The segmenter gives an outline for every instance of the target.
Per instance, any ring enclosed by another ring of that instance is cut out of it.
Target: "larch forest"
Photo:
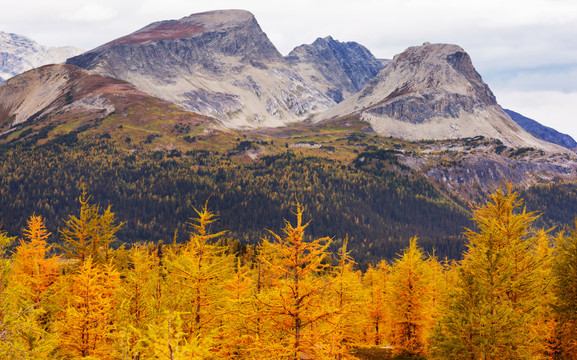
[[[110,206],[103,207],[92,202],[89,189],[83,185],[75,213],[69,215],[56,235],[47,231],[44,217],[31,214],[19,236],[0,231],[0,358],[7,359],[432,359],[577,359],[577,226],[554,232],[537,226],[538,213],[526,211],[518,192],[509,184],[490,195],[486,203],[472,208],[474,226],[464,231],[466,249],[460,261],[442,259],[423,250],[416,236],[392,261],[382,260],[361,270],[351,256],[345,237],[336,253],[328,250],[334,238],[308,236],[307,228],[313,219],[306,219],[306,204],[293,201],[291,218],[285,219],[282,232],[268,231],[258,244],[247,246],[241,251],[226,240],[226,232],[211,232],[211,226],[220,219],[207,202],[192,208],[186,243],[134,243],[129,246],[111,247],[122,224]],[[59,245],[51,245],[47,239],[60,235]]]

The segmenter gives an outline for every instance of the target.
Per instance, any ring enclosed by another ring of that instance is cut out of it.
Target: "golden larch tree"
[[[78,357],[111,358],[115,350],[114,339],[117,327],[115,315],[118,304],[117,295],[120,289],[120,278],[119,274],[112,265],[95,264],[89,256],[73,274],[69,274],[63,285],[63,300],[61,318],[56,327],[58,342],[58,352],[60,356]]]
[[[68,259],[78,259],[82,264],[88,257],[92,257],[92,261],[105,264],[109,263],[111,254],[110,245],[116,239],[115,234],[120,229],[123,224],[118,222],[110,206],[100,215],[100,206],[90,203],[90,198],[84,184],[79,198],[80,208],[79,216],[69,215],[69,219],[65,222],[65,226],[60,232],[63,243],[60,246]]]
[[[48,255],[50,248],[46,241],[51,234],[46,230],[43,220],[40,216],[33,215],[27,222],[27,226],[23,232],[23,237],[13,255],[13,275],[11,285],[12,302],[20,315],[18,319],[20,324],[14,334],[21,352],[28,358],[41,358],[49,356],[55,346],[51,326],[55,312],[54,293],[51,288],[58,278],[60,273],[57,257]]]
[[[198,343],[209,344],[217,333],[226,311],[226,298],[222,295],[227,293],[225,286],[233,274],[233,261],[232,256],[226,254],[226,248],[214,244],[213,240],[223,235],[225,231],[213,234],[209,233],[209,225],[215,222],[217,218],[215,214],[209,211],[207,202],[201,210],[194,209],[198,216],[189,224],[192,229],[187,243],[182,246],[181,250],[167,257],[167,270],[174,288],[178,290],[178,294],[174,296],[171,314],[177,313],[183,321],[184,326],[183,331],[186,335],[186,340],[189,344]]]
[[[271,231],[272,241],[266,239],[262,240],[270,254],[277,254],[273,258],[263,259],[268,267],[276,274],[279,281],[277,287],[269,289],[268,295],[260,297],[266,308],[266,321],[272,322],[276,335],[267,340],[268,351],[281,358],[298,360],[303,356],[318,359],[322,359],[330,353],[330,332],[320,324],[328,319],[335,312],[335,308],[327,308],[330,304],[323,300],[331,284],[328,276],[321,276],[327,267],[327,248],[331,242],[330,238],[325,237],[307,241],[305,237],[305,230],[309,223],[303,223],[303,207],[297,203],[295,214],[297,220],[294,226],[286,219],[282,236]]]
[[[538,335],[534,328],[539,325],[540,306],[546,297],[546,286],[540,278],[543,262],[536,253],[538,238],[531,227],[537,217],[534,213],[527,213],[518,195],[509,184],[506,190],[500,189],[490,196],[489,202],[473,209],[474,219],[478,229],[466,231],[467,247],[459,272],[459,278],[451,294],[451,298],[436,330],[433,345],[433,351],[436,357],[442,359],[538,359],[543,357],[543,344],[545,340]]]
[[[562,234],[557,238],[557,257],[554,259],[552,272],[554,281],[553,290],[556,296],[554,307],[554,311],[557,322],[557,334],[558,348],[556,351],[556,359],[565,359],[572,360],[577,359],[577,218],[573,226],[569,229],[568,233]]]
[[[363,321],[363,308],[366,303],[365,291],[363,289],[360,272],[354,270],[355,263],[351,256],[347,248],[348,244],[348,238],[344,238],[342,246],[337,253],[337,265],[333,270],[333,281],[330,294],[331,300],[334,304],[335,311],[334,315],[329,318],[329,323],[333,328],[331,335],[331,339],[330,354],[337,360],[350,358],[351,347],[362,343]]]
[[[365,345],[369,345],[380,346],[384,344],[385,340],[388,336],[389,323],[389,317],[387,312],[385,299],[390,268],[386,261],[382,260],[378,267],[369,267],[365,272],[362,279],[363,286],[366,289],[365,302],[362,308],[365,309],[365,324],[363,332],[364,341]]]
[[[390,340],[396,352],[405,355],[421,355],[425,352],[427,336],[431,327],[434,310],[433,296],[434,292],[433,274],[429,263],[425,258],[423,250],[418,246],[416,236],[410,240],[410,244],[394,262],[391,267],[386,299],[388,312],[390,317],[391,335]]]

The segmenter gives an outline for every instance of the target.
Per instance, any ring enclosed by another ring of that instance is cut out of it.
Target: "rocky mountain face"
[[[31,39],[20,35],[4,32],[0,32],[0,82],[31,69],[44,65],[51,64],[56,64],[65,62],[67,58],[80,54],[84,51],[73,47],[47,47],[39,44]]]
[[[374,57],[372,53],[365,47],[355,42],[340,42],[329,36],[324,38],[319,38],[309,45],[302,45],[295,48],[286,58],[289,63],[297,68],[299,73],[321,88],[331,98],[338,103],[342,101],[347,97],[361,90],[384,66],[383,62]]]
[[[59,125],[69,131],[78,127],[90,128],[113,114],[120,119],[118,123],[112,124],[115,129],[125,121],[129,121],[138,107],[144,107],[146,111],[136,116],[143,124],[149,119],[157,120],[163,116],[178,121],[172,114],[176,106],[135,89],[133,85],[121,80],[101,76],[72,65],[59,64],[45,66],[31,70],[10,79],[0,85],[0,136],[7,136],[11,133],[27,127],[38,130],[58,132]],[[188,118],[194,118],[195,114],[187,114]],[[206,121],[197,116],[197,121]],[[165,115],[159,116],[155,111]]]
[[[555,151],[559,150],[556,146],[536,139],[511,120],[497,103],[494,95],[475,69],[468,54],[460,47],[455,45],[426,43],[421,46],[411,47],[395,57],[379,74],[370,81],[365,88],[333,108],[322,114],[319,118],[326,119],[357,115],[363,120],[369,122],[378,134],[411,140],[463,138],[481,136],[498,139],[507,145],[514,146],[530,146]]]
[[[232,129],[277,127],[312,119],[318,121],[352,116],[368,122],[378,134],[411,140],[463,138],[481,136],[498,139],[508,146],[531,147],[559,152],[555,146],[534,138],[511,119],[497,103],[495,97],[475,69],[468,54],[457,45],[425,44],[409,48],[391,61],[376,59],[365,47],[353,42],[339,42],[330,37],[320,38],[311,44],[298,46],[284,59],[260,27],[252,14],[241,10],[225,10],[194,14],[181,19],[158,22],[68,60],[68,64],[79,66],[96,74],[129,82],[140,91],[177,105],[188,111],[215,117],[226,127]],[[58,53],[46,49],[28,39],[4,33],[1,40],[10,46],[3,47],[2,67],[12,66],[13,73],[18,72],[16,57],[25,58],[23,54]],[[37,109],[38,103],[48,106],[62,86],[56,79],[62,74],[57,74],[46,84],[57,88],[31,91],[32,100],[23,102],[21,111],[12,114],[14,124],[25,121],[42,109],[44,115],[50,108]],[[41,100],[44,93],[52,94]]]
[[[543,125],[536,121],[511,110],[505,109],[504,110],[511,118],[514,121],[524,129],[537,138],[546,141],[571,149],[577,148],[577,142],[569,135],[561,133],[554,129]]]
[[[105,76],[115,77],[132,83],[139,89],[155,96],[175,103],[188,110],[216,117],[230,128],[244,127],[279,126],[306,118],[311,115],[333,106],[335,102],[293,69],[272,44],[251,13],[238,10],[227,10],[195,14],[181,19],[154,23],[127,36],[115,40],[67,61],[71,64],[79,66]]]

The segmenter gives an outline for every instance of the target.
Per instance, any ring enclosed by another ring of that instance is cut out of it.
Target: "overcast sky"
[[[208,1],[188,0],[30,0],[26,1],[0,0],[0,30],[25,35],[44,45],[57,46],[71,45],[87,50],[134,31],[154,21],[182,18],[193,13],[217,9],[244,9],[252,12],[264,31],[285,56],[295,46],[329,35],[340,41],[355,41],[365,46],[378,58],[391,58],[408,47],[426,42],[459,44],[469,53],[477,69],[494,92],[501,105],[577,138],[577,0],[302,0],[282,2],[258,0],[212,0]]]

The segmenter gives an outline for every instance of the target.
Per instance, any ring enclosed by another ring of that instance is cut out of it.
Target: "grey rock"
[[[242,108],[242,104],[237,96],[230,94],[215,92],[210,92],[203,90],[198,90],[192,91],[183,94],[189,101],[185,102],[188,104],[185,108],[190,111],[201,113],[215,113],[219,115],[226,115],[238,111]]]
[[[21,35],[10,33],[0,32],[0,75],[6,80],[12,77],[34,68],[49,64],[63,63],[69,57],[83,52],[83,50],[71,47],[49,47],[43,46],[31,39]]]
[[[463,138],[480,136],[501,140],[506,146],[519,147],[533,147],[553,152],[565,152],[566,150],[552,144],[541,141],[525,131],[510,118],[497,103],[495,96],[474,67],[468,54],[460,46],[448,44],[427,44],[411,47],[396,56],[359,92],[317,117],[328,120],[340,118],[354,114],[370,124],[374,131],[382,135],[414,140],[428,139],[433,140]]]
[[[303,65],[307,65],[313,67],[319,74],[330,86],[326,93],[330,97],[336,102],[341,102],[344,98],[343,94],[351,94],[361,90],[366,84],[371,79],[384,67],[383,63],[379,60],[375,58],[369,50],[363,46],[355,42],[340,42],[329,36],[324,38],[319,38],[309,45],[302,45],[292,50],[286,58],[288,62],[294,66]]]
[[[569,135],[561,133],[554,129],[541,124],[536,121],[511,110],[504,109],[507,114],[518,124],[524,129],[529,132],[534,136],[542,140],[546,141],[571,149],[577,148],[577,142]]]
[[[221,75],[231,71],[240,72],[243,68],[231,69],[222,61],[224,56],[240,57],[241,65],[265,68],[264,62],[282,61],[282,56],[261,29],[253,15],[244,11],[229,10],[196,14],[177,20],[162,21],[151,24],[129,35],[125,36],[75,57],[68,59],[67,63],[91,70],[97,70],[113,77],[122,78],[126,76],[126,72],[135,72],[160,79],[179,77],[182,71],[193,72],[197,71],[214,75]]]
[[[375,90],[384,82],[399,78],[400,82],[391,85],[393,89],[380,102],[370,108],[369,112],[373,114],[386,115],[399,120],[414,123],[423,123],[434,117],[456,118],[460,116],[461,110],[467,113],[473,113],[475,109],[498,105],[492,92],[475,69],[468,54],[463,51],[460,47],[447,45],[435,45],[427,44],[420,47],[413,47],[396,56],[383,72],[373,79],[360,94],[360,99],[374,94]]]
[[[196,14],[177,20],[163,21],[152,24],[131,34],[110,42],[76,57],[70,58],[67,62],[106,76],[114,77],[131,82],[139,89],[179,105],[186,109],[219,118],[225,126],[232,127],[278,126],[293,121],[303,120],[313,113],[322,111],[336,104],[312,83],[294,71],[266,36],[251,13],[239,10],[224,10]]]

